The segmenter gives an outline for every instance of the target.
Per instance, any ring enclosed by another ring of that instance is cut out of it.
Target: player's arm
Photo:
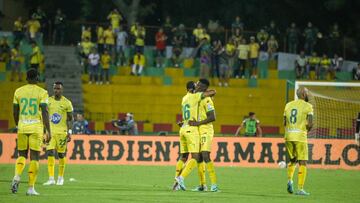
[[[202,98],[208,97],[212,97],[216,95],[216,90],[208,90],[202,93]]]
[[[50,125],[49,118],[48,107],[46,103],[42,103],[40,104],[41,110],[43,123],[47,131],[48,135],[46,138],[45,142],[48,143],[50,141],[51,137]]]
[[[15,123],[16,126],[18,126],[19,118],[19,111],[20,109],[19,104],[15,104],[14,102],[13,107],[13,116]]]
[[[189,121],[189,125],[192,126],[199,126],[207,124],[215,121],[216,120],[215,111],[213,110],[211,111],[209,111],[206,113],[207,117],[206,119],[199,122],[195,121]]]
[[[312,128],[313,126],[313,115],[312,114],[308,114],[307,117],[307,123],[306,127],[309,132]]]
[[[73,112],[67,112],[67,123],[66,121],[67,127],[67,142],[70,142],[71,140],[72,129],[73,123]]]
[[[260,122],[256,123],[258,133],[258,137],[262,137],[262,130],[260,124]]]
[[[239,136],[239,134],[241,131],[241,130],[243,127],[245,123],[243,122],[238,128],[235,134],[235,136]]]

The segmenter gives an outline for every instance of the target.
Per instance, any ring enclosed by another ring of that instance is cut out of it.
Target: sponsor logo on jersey
[[[57,113],[54,113],[51,117],[51,122],[55,124],[58,124],[61,120],[61,115]]]

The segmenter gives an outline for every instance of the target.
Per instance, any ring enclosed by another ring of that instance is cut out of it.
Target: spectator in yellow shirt
[[[40,62],[41,62],[41,54],[40,49],[37,45],[35,41],[32,41],[31,44],[32,48],[32,52],[30,56],[30,68],[32,68],[38,70]]]
[[[41,27],[40,22],[33,16],[31,20],[30,18],[29,22],[28,20],[26,26],[28,30],[29,35],[29,39],[32,40],[36,40],[36,39],[39,34],[40,33],[38,33]]]
[[[231,74],[228,75],[231,75],[234,69],[235,62],[236,48],[235,43],[234,45],[234,40],[230,38],[228,41],[228,42],[225,46],[225,53],[227,57],[229,71],[231,71]]]
[[[80,50],[80,55],[82,59],[81,61],[81,65],[85,67],[85,73],[87,73],[87,67],[88,61],[88,57],[91,51],[94,46],[92,42],[91,42],[89,38],[86,37],[80,44],[81,52]]]
[[[96,29],[97,33],[97,43],[98,51],[100,54],[103,53],[104,49],[104,30],[102,26],[100,25],[98,25]]]
[[[14,81],[16,73],[17,75],[18,73],[18,81],[21,82],[22,80],[20,68],[21,68],[21,55],[18,42],[16,43],[11,51],[11,69],[12,67],[11,79],[9,80]]]
[[[92,38],[91,33],[91,27],[89,26],[87,27],[85,27],[82,32],[81,37],[82,42],[85,38],[89,38],[90,42],[91,40],[91,36]]]
[[[115,35],[114,33],[111,25],[110,24],[106,30],[105,30],[103,34],[104,40],[104,48],[108,50],[111,54],[113,57],[114,51],[115,39]]]
[[[248,44],[247,43],[245,38],[242,38],[240,43],[237,48],[238,56],[238,60],[239,68],[237,68],[234,72],[235,79],[239,77],[239,69],[240,71],[240,76],[241,78],[245,78],[245,69],[247,60],[248,60],[250,48]]]
[[[119,13],[117,9],[113,9],[108,16],[107,19],[110,20],[110,23],[112,27],[114,33],[117,34],[115,33],[119,32],[119,29],[120,23],[123,18],[120,13]]]
[[[135,75],[140,76],[142,73],[142,71],[145,65],[145,57],[140,50],[137,50],[137,53],[135,55],[133,59],[133,63],[131,75]]]
[[[136,29],[133,32],[133,34],[135,38],[135,46],[137,53],[139,50],[142,54],[143,52],[145,41],[144,42],[145,38],[146,32],[144,27],[140,25],[138,25],[137,27],[136,25]]]
[[[310,75],[310,72],[315,71],[315,73],[318,71],[320,63],[320,57],[318,57],[316,52],[314,51],[310,57],[309,56],[308,63],[308,68],[307,72],[309,73],[310,79],[314,79],[312,75],[311,73]]]
[[[316,72],[317,79],[324,79],[327,77],[325,77],[328,72],[330,72],[330,69],[331,61],[325,53],[324,53],[320,61],[320,66]]]
[[[193,35],[196,46],[200,41],[202,39],[201,36],[202,35],[204,30],[201,23],[198,23],[197,26],[193,31]]]
[[[23,27],[22,18],[20,15],[14,23],[13,33],[14,35],[14,41],[15,43],[19,43],[22,40],[23,36]]]
[[[101,75],[102,81],[99,83],[102,84],[106,82],[106,84],[109,84],[109,72],[111,61],[111,57],[107,49],[105,49],[103,54],[101,56],[101,64],[102,68]]]
[[[255,37],[253,36],[250,37],[249,51],[249,55],[251,66],[251,78],[257,78],[257,66],[259,54],[259,50],[260,48],[259,44],[255,41]]]

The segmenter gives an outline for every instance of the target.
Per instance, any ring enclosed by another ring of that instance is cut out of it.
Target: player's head
[[[38,75],[39,77],[38,72],[36,69],[29,69],[26,74],[27,75],[26,79],[28,82],[29,83],[37,83],[38,81]]]
[[[203,92],[207,90],[210,85],[210,84],[209,80],[205,79],[206,78],[203,78],[199,79],[199,80],[196,85],[196,92]]]
[[[186,85],[187,92],[193,93],[195,90],[195,83],[192,81],[188,81]]]
[[[125,121],[133,120],[133,116],[134,117],[132,113],[127,113],[125,119],[127,120]]]
[[[297,92],[296,92],[298,99],[302,99],[306,101],[308,101],[308,97],[309,93],[307,88],[303,87],[299,87],[301,88],[297,89]]]
[[[249,112],[248,117],[252,119],[255,119],[256,117],[255,113],[253,112]]]
[[[59,81],[58,81],[54,83],[53,87],[54,95],[57,97],[61,97],[63,92],[63,83]]]

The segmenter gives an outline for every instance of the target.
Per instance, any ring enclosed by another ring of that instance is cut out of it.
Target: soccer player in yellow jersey
[[[49,97],[49,106],[50,122],[52,137],[49,143],[46,148],[47,152],[48,164],[48,168],[49,180],[42,185],[55,185],[54,173],[55,165],[55,150],[57,151],[59,158],[59,164],[58,177],[56,185],[64,185],[64,175],[66,160],[66,148],[67,142],[71,141],[71,133],[73,117],[73,109],[71,101],[62,95],[63,91],[63,82],[55,82],[53,86],[54,96]]]
[[[29,187],[26,194],[29,195],[39,195],[34,188],[39,168],[39,160],[44,131],[44,125],[47,131],[47,135],[45,138],[45,142],[47,142],[51,139],[51,135],[47,105],[48,105],[48,92],[36,85],[38,78],[38,72],[34,69],[30,69],[27,73],[27,78],[28,84],[18,88],[15,92],[13,102],[13,114],[15,122],[17,126],[17,141],[18,157],[15,164],[15,175],[12,181],[11,188],[12,193],[17,193],[21,176],[25,167],[29,149],[30,151],[30,164],[28,173],[29,177]]]
[[[200,142],[200,138],[199,131],[198,127],[190,126],[189,121],[198,119],[198,114],[199,102],[206,97],[213,96],[216,94],[215,90],[209,90],[205,92],[193,93],[191,86],[191,82],[188,82],[187,87],[187,94],[183,97],[182,102],[182,107],[183,123],[180,130],[180,154],[191,153],[191,158],[183,169],[184,162],[180,159],[176,166],[176,171],[179,171],[179,175],[175,178],[176,184],[174,185],[174,189],[177,188],[177,184],[182,190],[186,190],[184,180],[191,172],[197,165],[197,163],[199,160]]]
[[[210,158],[211,147],[214,134],[214,131],[212,123],[216,120],[214,104],[211,98],[208,97],[200,101],[199,108],[199,121],[189,121],[189,126],[198,126],[200,135],[200,158],[198,164],[198,172],[200,180],[200,185],[193,190],[196,191],[205,191],[207,190],[205,178],[205,167],[207,170],[210,178],[211,184],[210,191],[214,192],[218,191],[216,174],[214,169],[214,165]],[[210,84],[207,79],[200,79],[196,85],[196,92],[202,92],[207,91]]]
[[[290,160],[287,171],[288,177],[287,191],[291,194],[294,192],[293,187],[293,177],[297,163],[299,163],[298,176],[298,191],[295,193],[298,195],[310,195],[304,189],[304,185],[306,177],[307,172],[306,163],[308,159],[308,155],[307,132],[312,129],[313,121],[313,108],[311,104],[307,102],[308,100],[308,90],[305,88],[299,88],[296,92],[298,99],[290,102],[286,104],[284,112],[285,138],[285,144]]]

